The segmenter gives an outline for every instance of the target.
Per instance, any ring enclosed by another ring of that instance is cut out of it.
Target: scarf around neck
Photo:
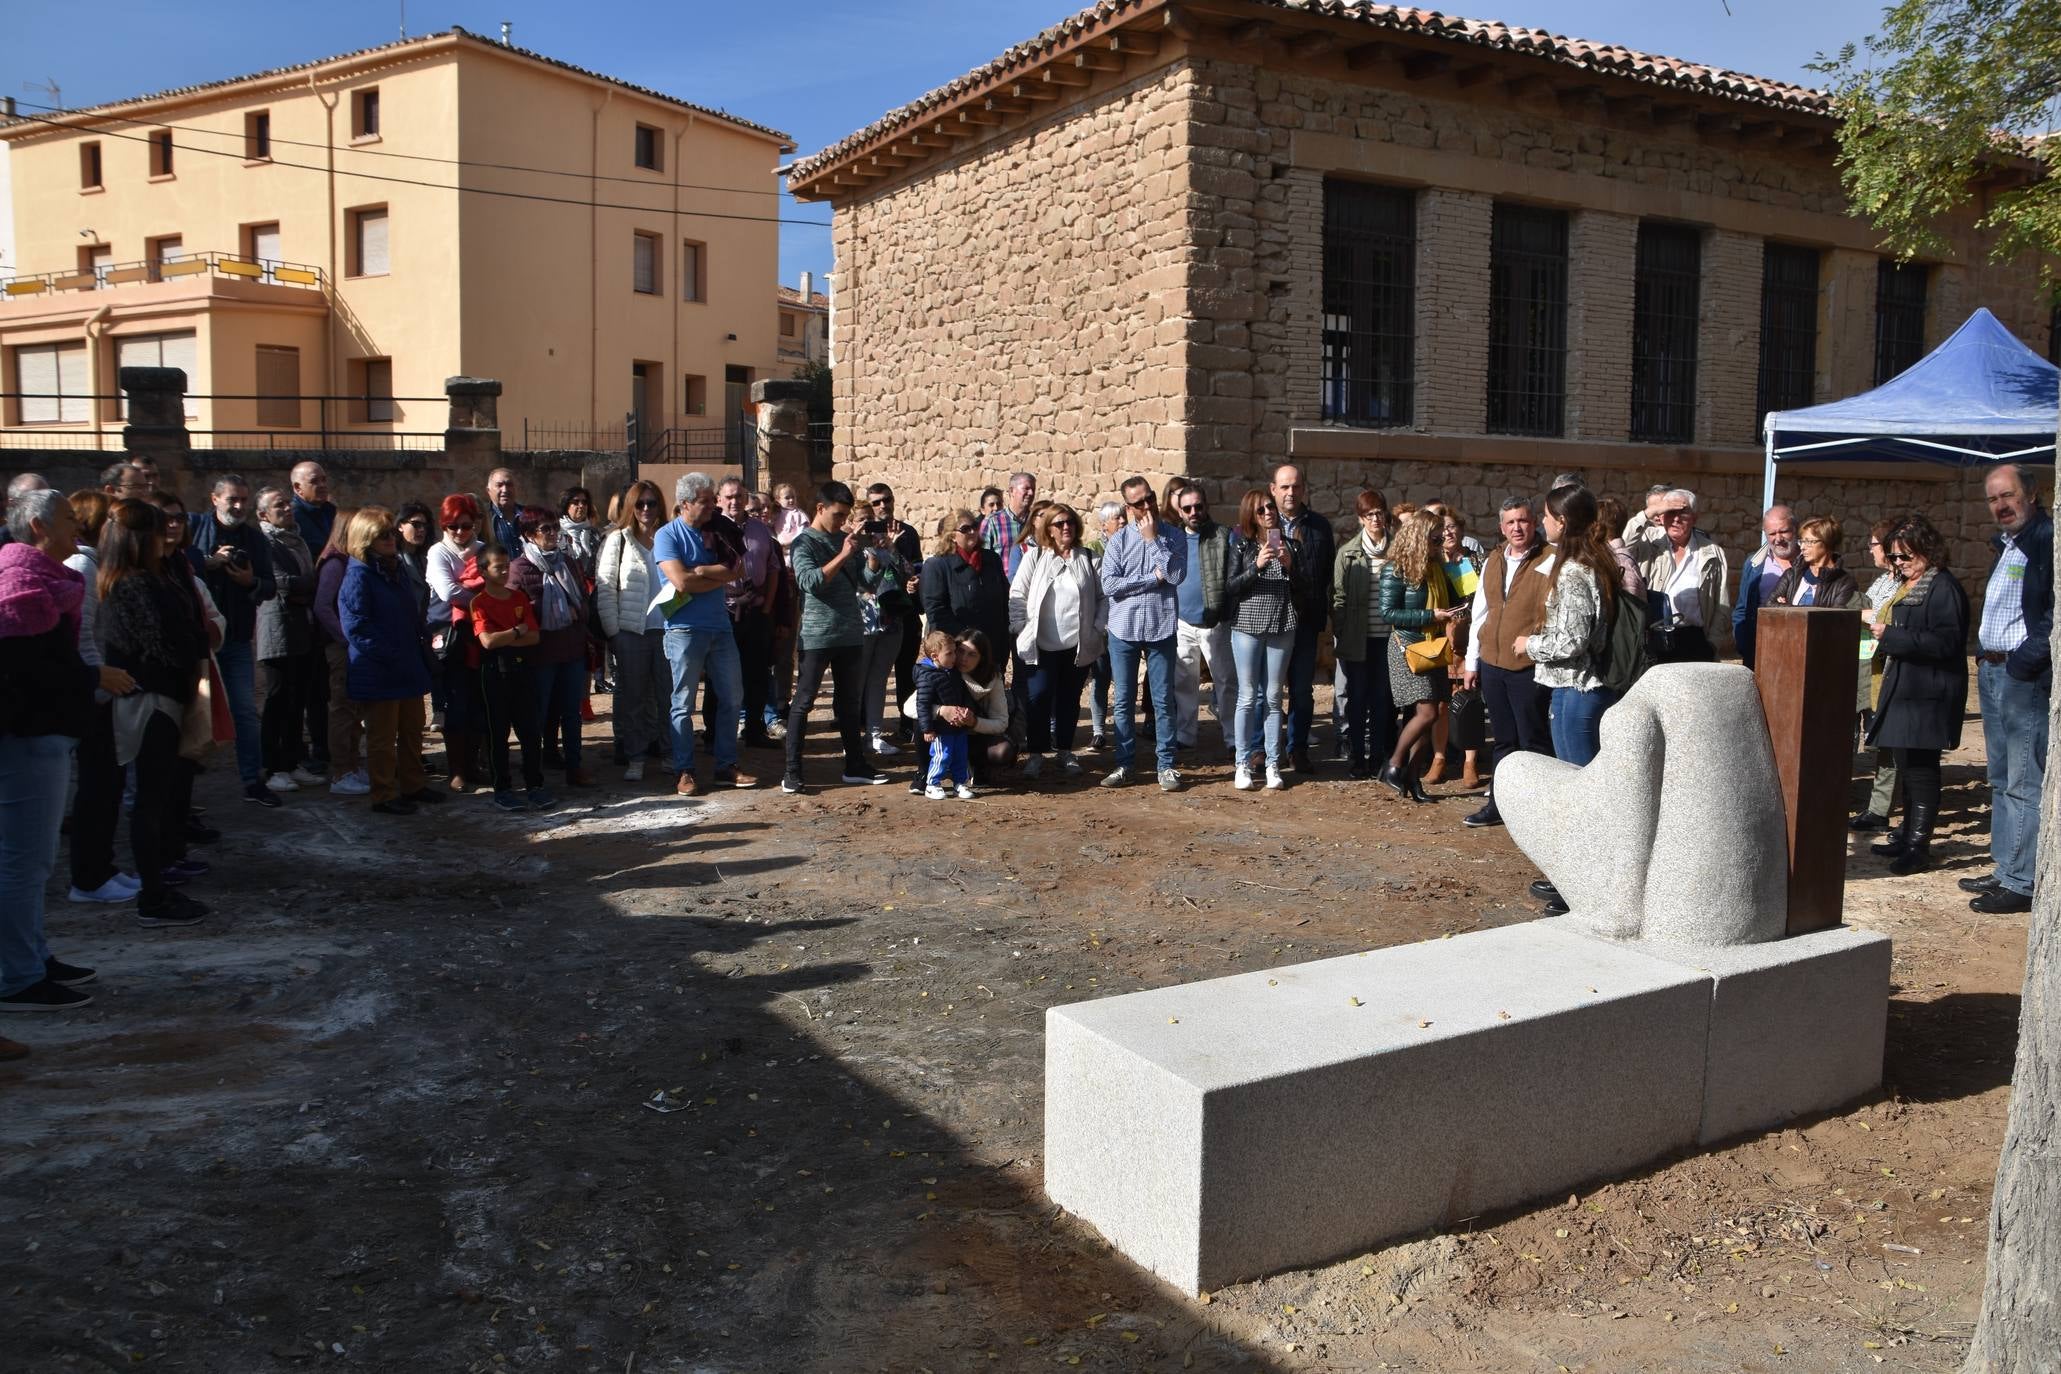
[[[523,558],[537,568],[542,575],[540,604],[538,609],[540,629],[548,632],[566,628],[572,623],[574,594],[566,568],[563,553],[559,551],[546,552],[533,542],[525,541]]]
[[[34,636],[49,632],[67,618],[77,625],[85,590],[84,578],[34,545],[16,541],[0,547],[0,637]]]

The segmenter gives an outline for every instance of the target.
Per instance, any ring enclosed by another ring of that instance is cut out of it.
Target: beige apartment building
[[[1393,500],[1447,497],[1486,535],[1504,495],[1543,492],[1553,473],[1572,468],[1635,505],[1649,482],[1681,482],[1705,496],[1705,524],[1738,553],[1758,544],[1762,414],[1859,392],[1902,370],[1984,304],[2035,349],[2049,348],[2054,318],[2034,261],[1993,262],[1972,203],[1945,223],[1948,252],[1906,265],[1891,260],[1842,193],[1831,104],[1817,91],[1609,45],[1401,6],[1321,0],[1104,0],[789,168],[794,195],[834,206],[836,462],[840,477],[892,480],[908,511],[936,513],[1019,467],[1042,474],[1041,493],[1078,502],[1108,496],[1126,473],[1199,478],[1223,513],[1283,459],[1303,464],[1318,508],[1349,521],[1355,489],[1370,483]],[[1975,567],[1987,521],[1964,476],[1924,466],[1831,465],[1781,477],[1781,492],[1849,523],[1911,508],[1938,511]],[[1992,187],[2035,174],[2029,163],[1996,167]]]
[[[444,378],[477,375],[502,382],[501,424],[511,446],[589,447],[590,435],[619,442],[631,413],[645,433],[745,420],[751,381],[779,375],[777,163],[792,141],[773,129],[456,29],[298,66],[0,125],[10,162],[16,243],[0,284],[0,442],[116,446],[122,421],[115,370],[131,364],[185,368],[195,447],[418,447],[444,426]]]
[[[826,293],[814,289],[814,274],[803,271],[798,288],[778,287],[779,309],[778,339],[779,361],[790,376],[795,368],[829,362],[828,339],[829,300]]]

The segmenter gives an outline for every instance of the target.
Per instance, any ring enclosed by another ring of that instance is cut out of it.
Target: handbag
[[[1448,633],[1434,636],[1428,635],[1402,646],[1406,665],[1413,673],[1424,675],[1445,670],[1454,662],[1452,637]],[[1446,609],[1450,603],[1450,589],[1443,567],[1429,566],[1426,578],[1426,610],[1431,611]]]

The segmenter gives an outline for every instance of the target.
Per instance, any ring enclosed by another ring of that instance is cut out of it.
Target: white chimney
[[[813,273],[805,270],[800,275],[800,287],[801,303],[805,306],[809,304],[812,293],[813,279]]]
[[[512,46],[512,21],[502,21],[500,25],[500,41],[503,46]]]

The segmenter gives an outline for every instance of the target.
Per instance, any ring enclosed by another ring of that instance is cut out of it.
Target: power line
[[[830,228],[830,222],[767,216],[624,204],[480,187],[430,182],[373,173],[331,169],[317,165],[271,160],[266,165],[298,169],[363,180],[593,209],[614,209],[646,214],[667,214],[700,218]],[[185,151],[244,160],[238,151],[189,146]],[[148,136],[118,133],[111,130],[89,130],[98,136],[129,141],[150,142]],[[77,133],[80,127],[34,114],[24,118]]]
[[[609,181],[651,187],[672,187],[728,193],[783,197],[786,192],[671,181],[657,182],[648,179],[464,159],[447,158],[366,147],[346,146],[335,149],[356,156],[397,158],[412,161],[591,180]],[[103,132],[99,124],[124,124],[147,129],[167,129],[238,141],[242,136],[235,132],[122,117],[95,115],[95,123],[64,124],[60,121],[42,121],[84,133]],[[335,146],[328,143],[290,139],[268,134],[268,142],[287,146],[326,149]],[[19,107],[61,114],[78,114],[63,108],[21,101]]]

